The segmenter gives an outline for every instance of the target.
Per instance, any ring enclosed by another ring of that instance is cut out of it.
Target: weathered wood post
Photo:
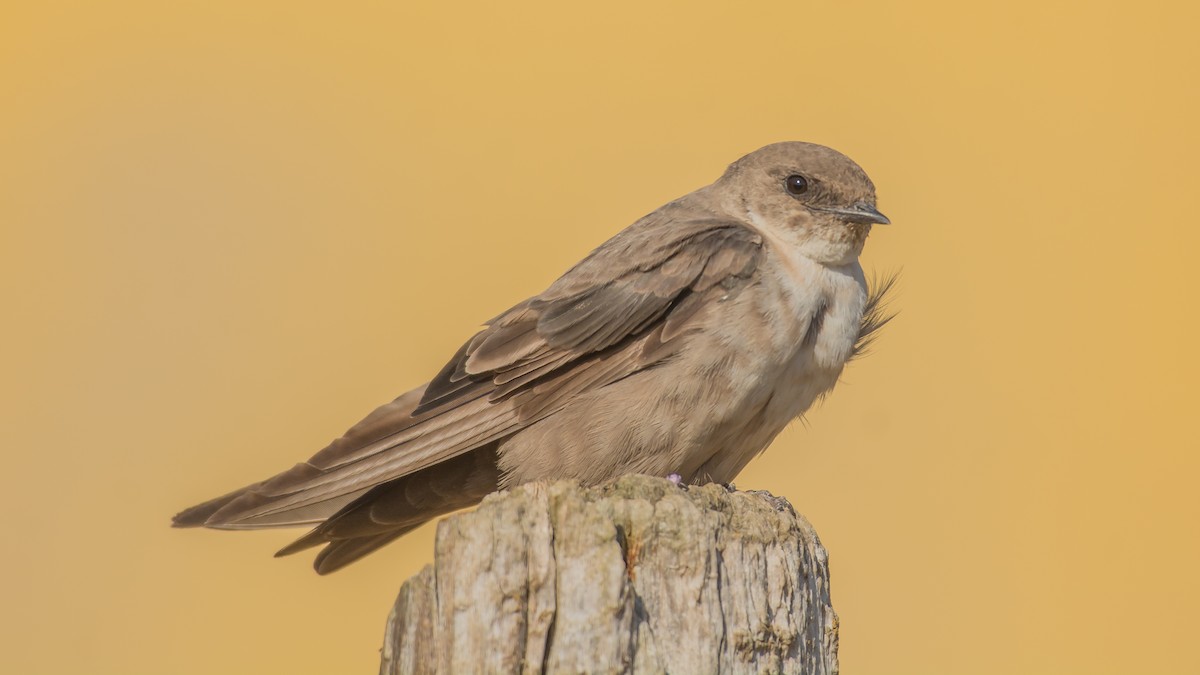
[[[404,584],[387,623],[381,669],[383,675],[418,673],[792,673],[826,675],[837,672],[838,621],[830,603],[827,555],[810,524],[784,500],[762,492],[730,492],[717,484],[683,489],[664,479],[629,475],[601,487],[583,488],[571,483],[531,484],[488,497],[477,510],[451,517],[439,524],[434,563]]]

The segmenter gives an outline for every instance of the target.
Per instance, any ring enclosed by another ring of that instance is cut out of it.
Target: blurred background
[[[271,559],[298,531],[237,533],[168,529],[176,510],[278,471],[309,455],[377,405],[430,378],[482,321],[544,287],[598,243],[660,204],[713,180],[731,160],[772,141],[818,141],[846,152],[870,172],[892,226],[875,229],[863,262],[878,273],[903,269],[894,321],[823,406],[786,432],[736,483],[786,496],[814,522],[830,552],[846,674],[1200,673],[1200,520],[1196,336],[1200,90],[1194,2],[755,2],[745,3],[121,2],[8,3],[0,23],[0,283],[3,295],[0,506],[4,515],[0,671],[7,673],[374,673],[386,614],[402,581],[431,560],[431,525],[334,576],[317,578],[307,556]]]

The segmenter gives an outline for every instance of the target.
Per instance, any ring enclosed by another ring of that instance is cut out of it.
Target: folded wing
[[[694,317],[717,298],[750,281],[757,267],[762,244],[758,234],[738,224],[668,206],[642,219],[602,245],[542,293],[502,313],[464,345],[432,382],[380,407],[310,459],[279,475],[179,513],[175,525],[243,529],[325,523],[297,543],[299,548],[328,541],[339,551],[334,569],[374,549],[461,500],[427,491],[412,499],[418,483],[437,480],[438,490],[447,490],[460,472],[464,481],[471,480],[471,504],[485,493],[477,464],[506,437],[560,409],[572,397],[654,365],[687,343],[682,337],[698,327]],[[473,458],[448,465],[444,475],[420,474],[469,452]],[[388,490],[392,483],[406,491],[400,497]]]

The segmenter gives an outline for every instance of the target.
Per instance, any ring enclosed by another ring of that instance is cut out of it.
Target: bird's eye
[[[805,193],[809,187],[808,179],[801,175],[790,175],[785,180],[785,187],[788,193],[794,196],[798,196]]]

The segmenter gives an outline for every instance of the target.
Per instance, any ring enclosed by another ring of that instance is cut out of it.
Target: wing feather
[[[229,528],[258,528],[318,521],[345,511],[370,515],[372,502],[388,492],[382,486],[495,442],[558,410],[576,396],[651,366],[672,353],[665,345],[684,333],[715,296],[710,289],[719,284],[728,289],[747,283],[756,270],[763,243],[758,234],[740,224],[668,207],[648,216],[605,243],[540,294],[499,315],[464,345],[428,386],[413,390],[381,407],[312,458],[268,480],[196,508],[186,525],[207,514],[205,526]],[[357,545],[339,537],[336,552],[326,549],[325,564],[341,564],[391,539],[374,527]],[[409,527],[406,517],[392,515],[386,521]],[[340,520],[353,540],[353,517]],[[315,535],[296,544],[309,545],[321,538]]]
[[[448,365],[432,383],[417,412],[445,403],[454,392],[453,377],[468,377],[478,382],[488,380],[497,388],[488,396],[493,402],[562,371],[568,371],[597,354],[643,336],[669,316],[673,309],[718,283],[738,283],[750,278],[756,269],[762,245],[761,236],[740,224],[712,219],[638,223],[600,247],[541,294],[500,315],[461,350],[456,364]]]

